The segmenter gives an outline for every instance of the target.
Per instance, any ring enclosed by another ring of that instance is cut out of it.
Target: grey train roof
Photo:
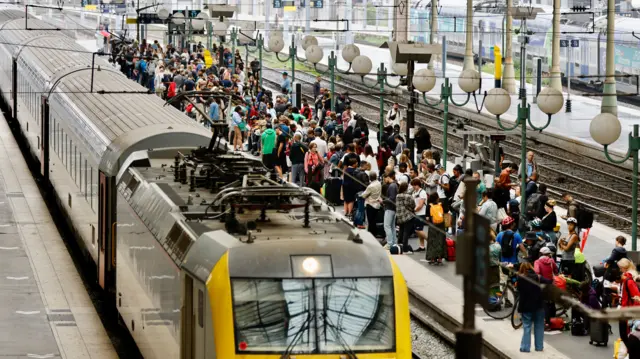
[[[33,18],[29,18],[29,28],[38,30],[25,30],[23,11],[20,16],[17,10],[0,8],[0,43],[7,44],[15,56],[40,74],[51,91],[50,99],[57,99],[66,107],[71,108],[83,123],[68,123],[84,138],[91,139],[89,143],[91,154],[100,163],[99,169],[108,175],[115,176],[128,155],[136,151],[157,148],[176,148],[195,147],[208,144],[212,133],[170,105],[164,107],[164,101],[155,95],[142,93],[148,89],[130,80],[105,60],[96,57],[96,68],[100,66],[101,71],[95,71],[94,91],[118,91],[141,92],[133,94],[107,94],[89,93],[90,87],[92,54],[73,39],[52,29],[52,24]],[[21,47],[17,44],[27,44],[32,46]]]

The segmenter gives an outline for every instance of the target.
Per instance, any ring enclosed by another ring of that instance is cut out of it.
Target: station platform
[[[0,118],[0,303],[0,358],[79,358],[105,359],[118,357],[97,313],[84,284],[53,221],[19,148],[4,118]]]

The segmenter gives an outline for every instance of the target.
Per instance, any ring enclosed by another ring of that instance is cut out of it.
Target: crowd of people
[[[387,111],[383,133],[378,136],[370,132],[366,120],[353,110],[348,93],[335,94],[323,87],[319,76],[313,86],[313,104],[304,99],[299,109],[291,103],[292,82],[287,73],[282,73],[281,85],[277,94],[259,86],[262,65],[255,59],[246,68],[240,52],[233,53],[227,48],[213,46],[210,66],[205,66],[205,48],[199,43],[194,51],[144,42],[121,48],[115,61],[122,72],[207,127],[216,122],[227,124],[227,138],[233,150],[249,152],[257,156],[282,180],[308,187],[322,194],[334,205],[342,204],[344,213],[354,224],[367,229],[393,254],[424,252],[429,264],[441,264],[449,260],[447,238],[453,238],[464,232],[465,191],[475,191],[477,195],[476,211],[491,222],[490,283],[498,283],[506,277],[518,278],[519,305],[524,328],[520,351],[530,352],[533,332],[535,350],[543,351],[543,331],[551,329],[551,320],[555,315],[555,304],[543,299],[540,285],[555,283],[560,276],[578,284],[581,302],[594,309],[618,304],[622,307],[640,305],[640,293],[634,264],[626,256],[624,236],[616,239],[617,244],[606,263],[605,281],[599,292],[585,278],[585,259],[581,251],[593,218],[568,192],[561,197],[568,207],[566,216],[558,217],[555,210],[558,203],[549,197],[545,184],[540,183],[540,172],[533,152],[528,152],[526,162],[518,166],[500,157],[501,173],[488,183],[481,174],[456,164],[449,173],[438,151],[432,148],[430,135],[426,128],[417,128],[414,140],[418,155],[412,156],[405,142],[402,113],[397,102]],[[640,324],[620,322],[620,334],[629,359],[640,350]],[[523,170],[527,179],[525,188],[512,181],[512,175],[521,175]],[[567,222],[568,234],[558,236],[560,218]],[[198,91],[191,99],[170,100],[180,94]],[[466,188],[465,179],[472,177],[478,182],[476,188]],[[409,245],[409,238],[419,239],[416,249]],[[520,203],[523,190],[526,195],[527,203]],[[556,253],[561,256],[559,266],[555,259]]]

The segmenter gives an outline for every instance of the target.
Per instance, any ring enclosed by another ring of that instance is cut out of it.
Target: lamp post
[[[331,51],[327,60],[328,70],[324,71],[320,71],[317,67],[317,63],[314,63],[315,70],[323,75],[329,72],[330,82],[330,91],[333,97],[331,103],[331,112],[335,112],[336,103],[335,94],[335,73],[337,72],[341,74],[357,74],[363,76],[368,74],[372,66],[371,61],[368,57],[360,55],[360,50],[355,44],[349,44],[344,47],[342,51],[342,57],[349,65],[348,69],[343,71],[339,69],[337,63],[338,59],[334,51]],[[315,41],[315,37],[311,36],[306,36],[303,40],[303,47],[306,51],[309,47],[305,44],[310,41],[306,39],[312,37]],[[317,39],[315,42],[316,43],[310,46],[317,46]],[[349,71],[353,68],[353,72]],[[306,59],[309,59],[308,54]]]
[[[604,152],[607,159],[611,162],[616,164],[620,164],[632,158],[633,162],[632,185],[632,227],[631,231],[632,243],[632,250],[637,251],[637,228],[638,206],[638,180],[639,162],[638,157],[640,149],[640,144],[639,125],[634,123],[633,130],[633,134],[629,133],[628,141],[629,143],[626,155],[620,160],[616,160],[611,157],[608,150],[608,146],[619,138],[621,130],[621,125],[619,119],[614,115],[610,113],[601,113],[594,118],[590,125],[590,134],[593,139],[604,146]]]
[[[417,102],[417,94],[414,90],[414,72],[416,63],[429,63],[433,55],[438,55],[442,53],[442,47],[438,45],[428,45],[421,43],[409,43],[387,42],[380,47],[383,48],[389,48],[394,70],[400,75],[404,70],[404,66],[406,63],[407,87],[410,97],[407,109],[406,132],[407,146],[410,151],[410,159],[414,162],[414,139],[415,113],[415,105]],[[476,72],[475,70],[470,70]]]
[[[470,93],[474,92],[480,87],[479,78],[474,75],[478,72],[472,70],[466,70],[462,72],[458,84],[467,93],[467,97],[465,101],[461,103],[457,103],[453,98],[453,87],[450,83],[449,78],[445,77],[444,82],[441,88],[440,98],[438,102],[434,103],[429,102],[426,97],[426,93],[432,90],[436,83],[436,76],[432,69],[423,69],[416,72],[414,83],[417,90],[423,93],[423,100],[426,105],[433,108],[437,108],[441,104],[443,104],[443,166],[446,171],[448,154],[447,149],[448,127],[448,122],[449,102],[456,106],[461,107],[466,105],[470,99]]]
[[[537,131],[541,131],[547,128],[550,124],[551,116],[559,111],[563,105],[563,97],[562,92],[550,87],[543,89],[537,97],[538,106],[542,112],[548,115],[547,123],[540,127],[535,126],[531,121],[530,114],[530,106],[527,102],[526,93],[526,44],[528,40],[526,29],[526,20],[535,18],[540,10],[539,8],[519,7],[511,9],[510,16],[521,20],[524,31],[521,31],[523,37],[521,41],[521,69],[519,99],[521,102],[517,108],[517,118],[513,126],[509,127],[503,125],[500,119],[500,115],[504,114],[510,106],[511,100],[509,93],[505,89],[495,88],[486,93],[481,106],[486,106],[487,111],[496,116],[498,125],[502,130],[511,131],[521,126],[521,166],[526,166],[526,158],[527,148],[526,144],[527,124],[533,129]],[[521,203],[526,204],[526,186],[527,172],[526,168],[521,168]],[[524,225],[525,219],[523,210],[521,218],[520,225]]]
[[[608,0],[607,4],[607,27],[606,50],[606,69],[601,108],[601,113],[608,113],[617,116],[617,103],[615,73],[615,65],[614,58],[615,50],[614,46],[615,26],[615,0]]]
[[[281,33],[277,33],[271,35],[268,42],[268,46],[269,50],[263,50],[269,52],[276,52],[276,59],[281,62],[284,63],[291,61],[291,91],[293,92],[294,85],[295,79],[295,63],[297,52],[297,48],[294,41],[294,37],[292,34],[291,40],[291,44],[289,47],[289,54],[287,58],[281,59],[279,55],[284,47],[284,40]]]

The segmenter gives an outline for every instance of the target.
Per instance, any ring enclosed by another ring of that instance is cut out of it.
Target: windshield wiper
[[[292,351],[298,343],[303,336],[303,332],[307,329],[309,329],[312,321],[315,317],[315,311],[311,311],[308,316],[308,317],[302,324],[300,328],[296,333],[292,341],[287,347],[279,359],[289,359]]]
[[[324,324],[333,330],[335,336],[339,343],[345,351],[347,355],[347,359],[357,359],[357,355],[353,350],[346,342],[340,333],[340,330],[330,321],[325,309],[323,313]]]

